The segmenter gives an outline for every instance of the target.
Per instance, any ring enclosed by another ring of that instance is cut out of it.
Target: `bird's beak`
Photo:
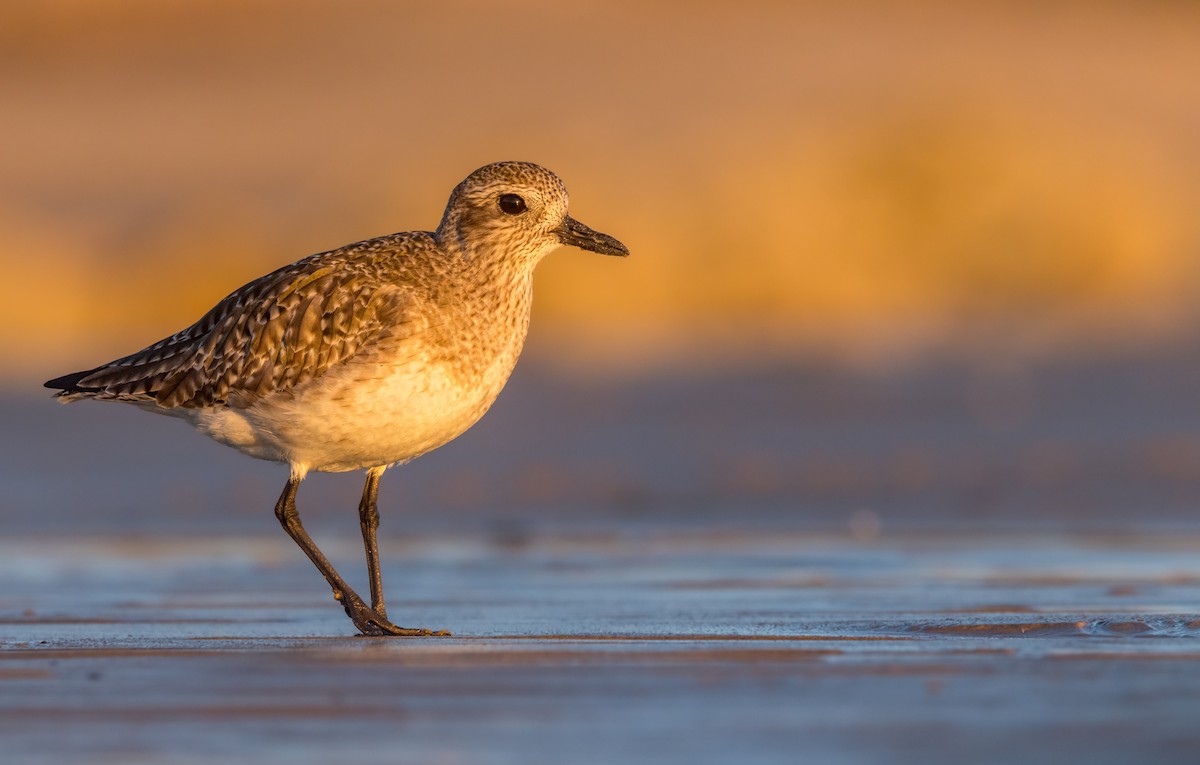
[[[560,243],[607,255],[625,257],[629,255],[628,249],[615,238],[593,230],[580,222],[568,216],[563,221],[557,232]]]

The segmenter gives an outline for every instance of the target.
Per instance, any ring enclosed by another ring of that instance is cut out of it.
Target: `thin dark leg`
[[[343,606],[348,616],[364,635],[376,635],[424,636],[448,633],[435,633],[428,630],[403,628],[398,627],[370,608],[336,571],[330,562],[318,548],[301,524],[295,505],[295,499],[301,479],[294,476],[289,479],[276,505],[276,515],[284,529],[313,562],[333,589],[334,596]]]
[[[378,486],[382,470],[369,470],[361,501],[359,507],[360,525],[364,543],[370,582],[372,609],[383,618],[387,616],[382,587],[379,554],[377,540],[377,531],[379,523],[379,516],[377,506]]]

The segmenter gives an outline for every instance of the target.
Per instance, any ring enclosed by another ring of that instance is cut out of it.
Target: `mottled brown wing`
[[[65,387],[64,396],[77,395],[128,400],[152,400],[163,408],[213,406],[232,400],[247,402],[270,393],[287,391],[346,361],[366,345],[411,328],[405,316],[409,295],[403,288],[375,277],[370,266],[346,260],[336,252],[310,257],[258,279],[228,296],[192,326],[141,351],[91,371],[58,379],[56,387]]]

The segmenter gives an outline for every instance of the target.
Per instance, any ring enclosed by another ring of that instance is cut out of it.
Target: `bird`
[[[127,356],[45,382],[63,404],[85,399],[128,403],[144,410],[181,418],[202,434],[254,458],[286,464],[291,472],[274,509],[279,523],[323,575],[354,626],[365,636],[435,636],[450,632],[397,626],[387,616],[377,543],[379,482],[384,471],[434,450],[461,435],[484,415],[504,387],[523,347],[530,320],[534,267],[561,244],[609,256],[627,257],[630,250],[617,239],[589,228],[569,215],[567,189],[556,174],[534,163],[508,161],[488,164],[471,173],[453,189],[437,230],[404,232],[369,239],[306,257],[254,280],[229,294],[192,325]],[[341,576],[303,528],[295,503],[299,485],[310,472],[365,471],[366,481],[358,507],[370,589],[370,606]]]

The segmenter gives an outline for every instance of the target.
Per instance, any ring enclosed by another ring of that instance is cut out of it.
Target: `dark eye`
[[[522,213],[526,210],[526,201],[520,196],[512,193],[500,196],[498,203],[501,210],[508,215],[518,215]]]

